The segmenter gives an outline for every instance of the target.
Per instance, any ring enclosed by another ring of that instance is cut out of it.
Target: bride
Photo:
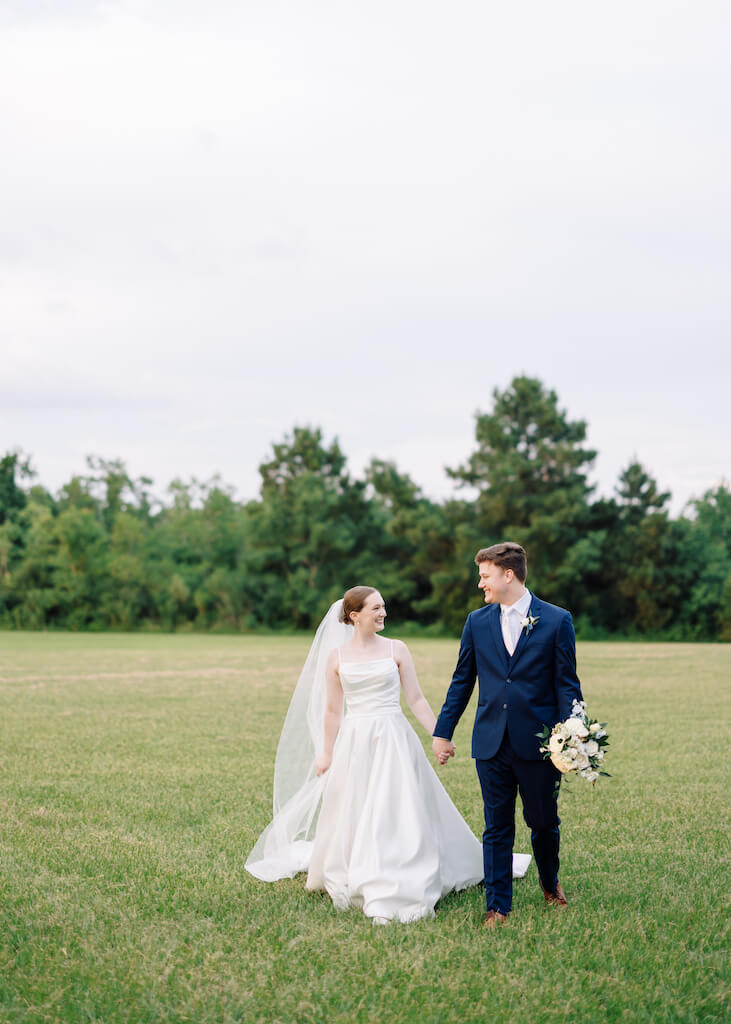
[[[428,762],[418,738],[400,709],[401,688],[415,717],[431,737],[436,719],[420,688],[411,656],[405,643],[380,637],[387,614],[382,596],[373,587],[353,587],[330,608],[318,629],[287,714],[276,754],[274,788],[274,818],[259,839],[246,862],[246,869],[261,880],[272,881],[307,870],[307,889],[327,891],[337,909],[359,908],[377,924],[433,916],[436,902],[448,892],[478,883],[483,877],[482,846],[458,812]],[[513,877],[523,877],[531,856],[515,854],[513,860]]]

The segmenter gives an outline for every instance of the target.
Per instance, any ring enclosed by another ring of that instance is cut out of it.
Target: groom
[[[525,588],[527,561],[525,549],[515,543],[502,543],[480,550],[475,558],[486,606],[472,612],[465,622],[457,665],[433,734],[433,751],[442,765],[455,753],[451,738],[478,679],[478,703],[471,744],[484,801],[485,827],[483,845],[486,903],[485,925],[492,928],[505,922],[512,905],[512,850],[514,841],[516,792],[520,792],[525,820],[530,830],[540,885],[547,903],[564,907],[568,904],[558,878],[559,859],[558,772],[539,752],[538,733],[571,715],[573,701],[583,699],[576,671],[575,636],[569,612],[539,600]]]

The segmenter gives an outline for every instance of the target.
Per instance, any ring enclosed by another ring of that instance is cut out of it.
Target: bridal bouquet
[[[600,775],[609,776],[602,768],[606,747],[609,741],[606,724],[588,718],[584,702],[574,700],[570,717],[563,722],[557,723],[551,730],[545,725],[542,733],[536,734],[542,741],[540,752],[544,754],[544,758],[549,758],[557,769],[563,774],[574,772],[586,779],[594,785]]]

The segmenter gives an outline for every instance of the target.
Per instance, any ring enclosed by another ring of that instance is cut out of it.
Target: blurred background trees
[[[13,628],[212,630],[311,629],[344,588],[363,582],[379,587],[386,598],[392,625],[434,633],[458,633],[468,612],[481,605],[473,559],[477,548],[509,538],[524,545],[529,555],[529,586],[544,599],[570,608],[580,637],[634,636],[731,641],[731,493],[726,482],[706,492],[674,519],[667,510],[671,494],[661,491],[647,469],[633,459],[621,473],[612,497],[595,497],[589,478],[597,452],[586,446],[586,422],[569,418],[555,394],[536,379],[520,375],[504,391],[494,390],[492,408],[475,418],[475,448],[462,465],[448,471],[455,484],[455,497],[435,503],[389,459],[373,458],[360,479],[352,478],[337,440],[327,442],[318,428],[298,427],[273,447],[260,468],[259,497],[241,503],[221,479],[174,481],[161,501],[152,496],[151,479],[131,477],[122,461],[88,457],[86,475],[75,476],[54,495],[37,483],[29,459],[18,451],[0,457],[0,626]]]

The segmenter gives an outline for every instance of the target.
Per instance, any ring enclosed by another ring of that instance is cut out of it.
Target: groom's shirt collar
[[[501,614],[501,618],[506,615],[513,608],[520,616],[522,618],[526,617],[530,608],[532,597],[530,591],[526,590],[526,593],[516,602],[512,605],[500,604]]]
[[[503,639],[508,654],[512,657],[518,643],[522,629],[521,620],[527,615],[531,602],[531,593],[527,591],[520,599],[512,605],[500,605],[500,622]]]

